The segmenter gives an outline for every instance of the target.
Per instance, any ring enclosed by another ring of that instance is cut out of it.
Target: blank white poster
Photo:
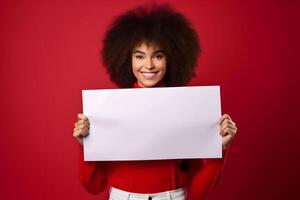
[[[167,87],[145,88],[119,89],[85,90],[82,91],[83,103],[83,114],[89,118],[90,122],[90,129],[89,134],[84,140],[84,161],[141,160],[179,159],[190,158],[218,158],[222,157],[222,149],[219,120],[221,116],[220,86],[192,86],[190,87]]]

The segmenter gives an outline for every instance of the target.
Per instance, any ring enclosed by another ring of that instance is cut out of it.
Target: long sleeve
[[[216,187],[219,181],[221,174],[224,161],[226,157],[227,151],[223,149],[223,158],[219,159],[191,159],[187,160],[188,164],[188,169],[189,183],[187,186],[187,200],[201,200],[205,198],[210,191]]]
[[[83,149],[81,146],[80,148],[79,170],[79,176],[81,184],[91,193],[93,194],[97,194],[105,190],[107,186],[107,177],[104,163],[92,161],[85,162],[83,158]]]

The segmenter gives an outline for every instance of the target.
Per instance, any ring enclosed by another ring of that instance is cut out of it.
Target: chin
[[[153,87],[158,84],[159,81],[154,81],[156,80],[151,81],[148,80],[144,81],[140,81],[141,84],[145,87]]]

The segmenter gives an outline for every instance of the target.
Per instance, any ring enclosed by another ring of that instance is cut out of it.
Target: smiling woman
[[[144,41],[143,42],[135,47],[132,54],[132,69],[133,73],[137,80],[137,84],[142,87],[152,87],[156,85],[161,85],[161,82],[166,72],[167,68],[167,62],[166,57],[163,50],[162,50],[160,46],[153,43],[148,43]]]
[[[149,46],[153,52],[153,49],[162,51],[159,55],[163,56],[163,60],[165,60],[167,69],[163,78],[163,82],[165,86],[182,86],[188,83],[195,74],[194,69],[196,67],[197,59],[201,51],[198,39],[197,34],[188,21],[185,16],[175,11],[168,5],[155,5],[152,7],[138,7],[117,17],[110,28],[106,33],[103,44],[102,55],[103,63],[112,81],[122,88],[131,88],[136,81],[137,75],[132,73],[132,64],[136,64],[135,59],[144,58],[148,59],[150,55],[143,55]],[[139,53],[142,57],[132,59],[133,54]],[[149,80],[145,77],[151,77],[151,74],[144,74],[144,80]],[[139,48],[143,48],[144,52],[136,52]],[[152,57],[158,61],[160,57]],[[152,59],[154,65],[157,63]],[[147,72],[155,70],[144,70]]]
[[[200,49],[196,33],[183,15],[173,10],[166,5],[149,8],[139,7],[118,17],[107,32],[104,41],[102,53],[103,61],[111,80],[120,87],[146,88],[164,86],[184,86],[194,75],[194,70]],[[106,187],[110,187],[110,200],[141,199],[166,200],[175,199],[180,200],[197,200],[205,198],[208,192],[215,186],[219,179],[224,159],[191,159],[134,161],[110,162],[84,162],[81,153],[80,176],[81,182],[86,189],[92,193],[102,192]],[[222,142],[225,155],[227,147],[234,137],[237,130],[235,124],[228,115],[224,114],[220,119]],[[81,146],[83,137],[89,136],[89,118],[79,113],[73,134]]]

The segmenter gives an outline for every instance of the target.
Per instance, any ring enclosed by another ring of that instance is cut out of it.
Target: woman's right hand
[[[81,113],[79,113],[77,117],[78,117],[78,119],[76,123],[74,124],[73,135],[76,139],[81,146],[83,143],[83,137],[87,136],[89,133],[90,122],[89,122],[88,118]]]

